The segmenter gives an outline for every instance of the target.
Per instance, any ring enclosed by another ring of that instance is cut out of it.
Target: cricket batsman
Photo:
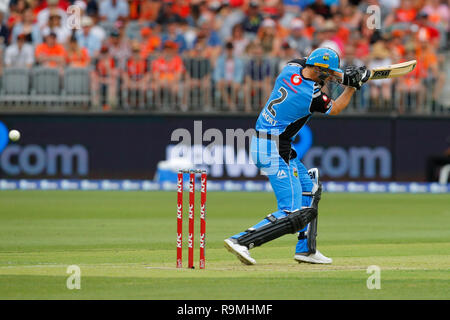
[[[339,68],[339,55],[330,48],[317,48],[306,59],[295,59],[288,62],[277,78],[272,92],[256,123],[256,136],[252,137],[250,149],[252,159],[256,166],[268,177],[277,200],[278,211],[272,213],[252,227],[225,240],[225,247],[245,264],[252,265],[257,263],[249,254],[249,250],[286,234],[298,232],[298,240],[295,250],[294,259],[299,262],[326,264],[332,263],[332,259],[325,256],[316,248],[318,205],[321,195],[321,187],[318,170],[314,168],[308,171],[301,162],[292,146],[293,139],[315,112],[336,115],[346,108],[354,93],[370,78],[370,71],[364,67],[348,66],[344,71]],[[346,88],[335,101],[320,90],[329,80],[343,84]]]

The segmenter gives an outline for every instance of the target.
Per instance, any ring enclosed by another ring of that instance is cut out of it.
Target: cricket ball
[[[9,139],[14,142],[19,140],[20,138],[20,132],[17,130],[11,130],[9,133]]]

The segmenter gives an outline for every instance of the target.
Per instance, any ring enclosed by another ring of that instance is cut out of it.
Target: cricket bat
[[[414,60],[382,67],[378,67],[371,70],[371,74],[369,78],[369,80],[374,80],[390,78],[402,76],[412,71],[415,67],[418,61]]]

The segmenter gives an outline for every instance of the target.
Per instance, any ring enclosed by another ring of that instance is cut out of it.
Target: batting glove
[[[343,80],[342,84],[343,84],[347,86],[353,87],[359,90],[363,84],[364,83],[369,79],[370,75],[370,70],[366,69],[366,67],[349,66],[345,68],[344,73]]]

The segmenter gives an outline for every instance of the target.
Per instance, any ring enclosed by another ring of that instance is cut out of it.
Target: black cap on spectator
[[[227,42],[225,46],[226,49],[233,49],[234,47],[232,42]]]
[[[52,31],[53,32],[51,32],[47,35],[50,37],[56,38],[57,36],[57,34],[56,33]]]
[[[120,35],[119,31],[115,29],[114,29],[110,32],[110,36],[113,37],[119,37]]]

